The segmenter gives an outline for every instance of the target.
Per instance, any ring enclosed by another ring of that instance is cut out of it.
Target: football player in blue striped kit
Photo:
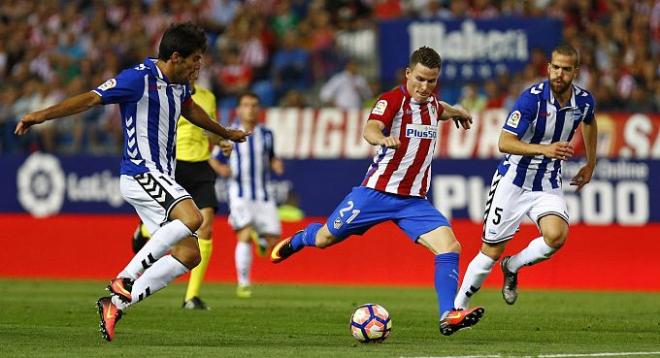
[[[258,95],[247,91],[239,96],[236,111],[238,117],[232,126],[253,133],[246,142],[234,144],[233,154],[228,158],[216,151],[216,161],[210,160],[211,165],[220,176],[230,176],[229,185],[229,207],[230,211],[229,222],[236,233],[237,243],[235,250],[235,261],[238,285],[235,294],[240,298],[248,298],[252,296],[250,274],[253,257],[251,244],[253,231],[264,243],[258,243],[264,250],[275,245],[281,234],[281,225],[275,201],[269,189],[271,172],[281,176],[284,170],[283,162],[275,155],[273,132],[258,122],[260,108]]]
[[[541,235],[530,242],[528,246],[515,255],[503,258],[500,263],[504,278],[502,293],[506,304],[515,304],[517,297],[517,274],[522,267],[533,265],[548,259],[565,243],[569,232],[567,207],[563,197],[561,168],[562,162],[572,156],[573,148],[570,143],[577,128],[581,123],[586,152],[586,162],[569,183],[576,186],[578,191],[591,180],[596,163],[597,126],[594,114],[595,99],[589,92],[573,84],[579,69],[579,55],[571,45],[561,44],[554,49],[548,67],[548,79],[527,89],[521,94],[505,122],[499,138],[499,150],[506,154],[495,172],[486,204],[483,229],[481,250],[469,264],[455,301],[456,308],[467,308],[471,298],[479,289],[517,230],[525,214],[537,225]]]
[[[174,176],[176,164],[175,145],[178,118],[182,115],[192,123],[221,137],[237,142],[245,141],[248,133],[234,129],[227,129],[211,119],[205,111],[192,100],[189,81],[200,68],[207,41],[204,31],[191,23],[174,24],[166,30],[160,42],[158,58],[148,58],[142,64],[126,69],[94,90],[69,98],[58,104],[37,112],[26,114],[17,125],[15,133],[22,136],[33,125],[84,111],[98,105],[119,104],[125,141],[120,170],[120,188],[123,198],[134,207],[152,237],[108,286],[112,296],[102,298],[97,301],[102,337],[108,341],[113,340],[116,324],[122,316],[123,310],[162,289],[170,282],[198,265],[200,261],[200,252],[195,234],[202,222],[202,215],[187,191],[176,182]]]

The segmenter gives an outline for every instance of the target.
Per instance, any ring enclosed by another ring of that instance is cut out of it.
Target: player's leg
[[[236,231],[236,235],[237,241],[235,249],[235,262],[237,278],[236,296],[240,298],[249,298],[252,294],[250,287],[251,283],[250,278],[250,273],[253,260],[252,241],[251,237],[254,229],[252,225],[247,225]]]
[[[197,241],[199,248],[201,260],[199,265],[192,270],[190,276],[183,305],[184,308],[193,309],[207,309],[206,304],[201,300],[200,295],[201,286],[205,276],[206,271],[208,267],[213,247],[213,243],[212,239],[213,235],[212,229],[215,210],[213,207],[206,207],[200,210],[203,218],[201,226],[197,231],[198,241]]]
[[[389,203],[382,201],[389,197],[385,194],[365,187],[356,187],[349,193],[328,218],[327,224],[314,223],[310,224],[305,228],[292,236],[281,241],[274,247],[271,253],[271,261],[275,263],[280,262],[306,247],[326,248],[335,244],[354,234],[360,235],[372,226],[380,222],[390,219]]]
[[[517,276],[520,269],[524,266],[531,266],[548,259],[563,245],[568,235],[568,216],[565,202],[561,191],[559,189],[546,192],[532,192],[528,195],[533,197],[533,203],[528,215],[538,226],[543,236],[533,239],[525,248],[515,255],[504,258],[501,262],[502,271],[504,276],[504,283],[502,291],[504,300],[509,304],[514,304],[518,296],[517,287]]]
[[[434,254],[434,287],[435,287],[440,319],[439,324],[440,332],[444,335],[450,335],[459,330],[476,324],[482,316],[484,311],[480,306],[471,310],[461,311],[455,310],[453,303],[458,284],[459,270],[458,264],[461,247],[446,219],[429,201],[421,198],[408,198],[401,201],[401,208],[396,214],[395,222],[413,241],[426,247]]]
[[[139,225],[136,228],[133,234],[132,239],[132,250],[135,255],[146,243],[151,236],[146,225],[145,225],[140,221]]]
[[[165,287],[168,283],[197,266],[201,260],[197,239],[191,234],[198,229],[202,221],[202,216],[199,210],[191,199],[187,198],[175,204],[170,213],[170,222],[154,233],[152,238],[138,254],[146,250],[155,249],[141,263],[144,273],[135,280],[130,291],[131,300],[127,302],[118,296],[113,297],[113,301],[119,308],[123,309],[144,299],[150,295]],[[163,236],[159,234],[163,229],[174,223],[179,223],[188,230],[171,233],[171,237],[165,239],[170,239],[176,235],[181,237],[171,244],[171,255],[161,254],[160,248],[152,245],[152,242],[160,241]],[[135,260],[131,260],[130,266]]]
[[[516,186],[507,178],[502,178],[496,170],[486,204],[482,235],[482,245],[480,251],[470,262],[464,275],[462,283],[454,301],[454,307],[464,309],[468,307],[471,299],[478,291],[491,272],[495,264],[502,254],[508,242],[518,230],[519,225],[531,203],[525,201],[522,189]]]

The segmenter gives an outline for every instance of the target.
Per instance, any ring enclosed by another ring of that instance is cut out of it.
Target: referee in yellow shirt
[[[191,271],[190,277],[183,305],[184,309],[208,309],[206,305],[200,298],[200,290],[209,262],[212,251],[212,226],[214,215],[218,205],[215,189],[216,174],[208,164],[208,160],[211,156],[210,145],[219,143],[223,153],[228,155],[232,149],[232,144],[221,140],[217,137],[194,125],[181,116],[177,124],[176,157],[177,161],[175,175],[176,180],[192,197],[195,203],[202,213],[203,219],[201,227],[197,230],[198,243],[201,255],[201,263]],[[205,88],[195,84],[198,74],[197,72],[194,79],[190,82],[193,87],[192,99],[207,112],[212,119],[216,120],[216,99],[213,93]],[[135,253],[145,244],[149,234],[143,224],[133,234],[133,249]]]

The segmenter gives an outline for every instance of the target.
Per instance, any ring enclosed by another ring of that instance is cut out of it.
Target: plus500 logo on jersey
[[[416,124],[408,124],[406,127],[406,138],[433,139],[437,139],[437,128],[436,126]]]

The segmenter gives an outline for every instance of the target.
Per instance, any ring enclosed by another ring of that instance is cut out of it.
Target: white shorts
[[[229,218],[229,222],[233,229],[237,231],[247,226],[252,226],[259,236],[269,235],[276,236],[281,236],[281,225],[277,209],[273,201],[254,201],[241,198],[231,198],[229,205],[230,213]]]
[[[121,175],[120,180],[120,191],[125,200],[133,206],[150,233],[152,234],[165,223],[167,222],[171,210],[178,202],[191,197],[189,193],[172,179],[164,174],[156,172],[149,172],[132,177],[125,175]]]
[[[520,188],[513,183],[510,175],[501,176],[496,170],[489,192],[484,217],[482,240],[487,243],[499,243],[511,239],[518,230],[521,222],[526,214],[538,227],[540,218],[549,215],[556,215],[568,222],[569,218],[566,205],[561,188],[542,191],[532,191]]]

